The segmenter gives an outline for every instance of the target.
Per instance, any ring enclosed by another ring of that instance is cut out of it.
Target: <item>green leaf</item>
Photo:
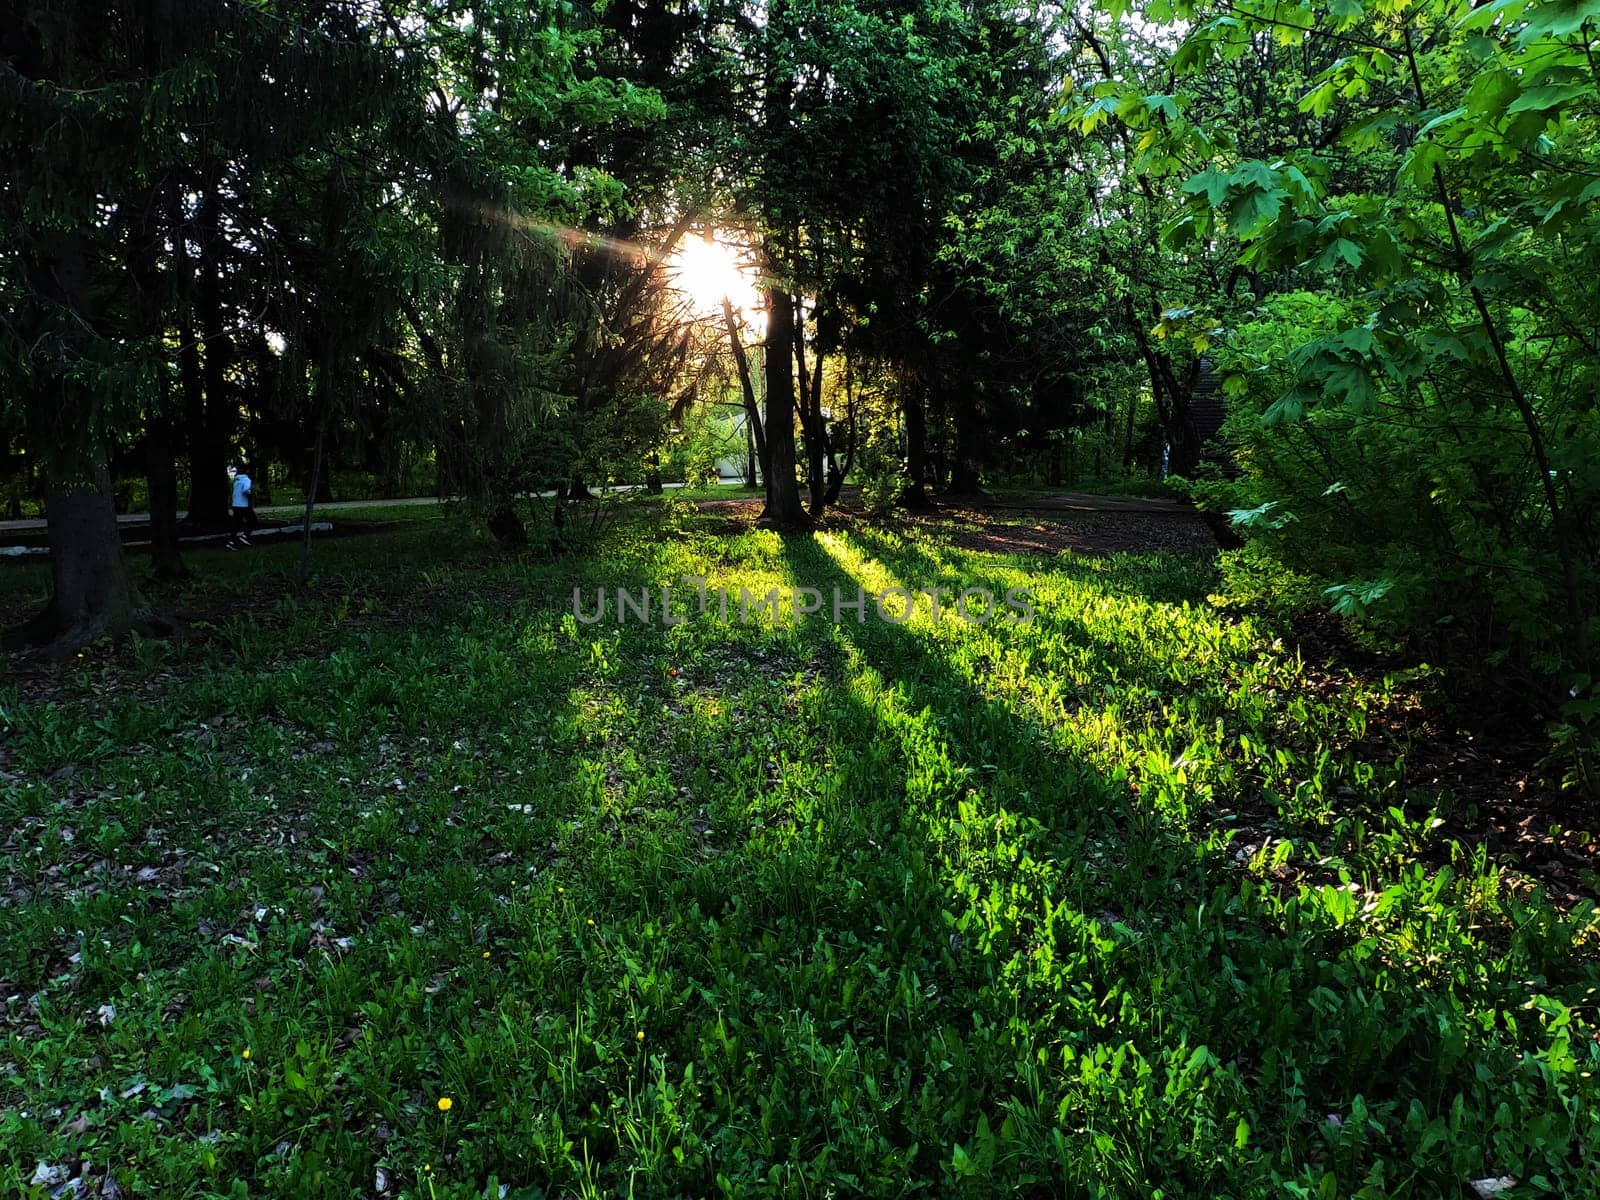
[[[1179,116],[1179,111],[1173,96],[1162,94],[1152,94],[1144,97],[1144,104],[1147,110],[1153,114],[1159,113],[1172,120],[1177,120]]]
[[[1350,363],[1337,363],[1329,370],[1323,381],[1325,398],[1360,411],[1366,411],[1374,406],[1376,397],[1366,370],[1359,365]]]
[[[1579,32],[1590,20],[1600,27],[1600,0],[1544,0],[1527,12],[1527,24],[1517,40],[1524,45],[1541,38],[1563,38]]]
[[[1338,96],[1336,85],[1331,79],[1326,79],[1299,99],[1298,107],[1301,111],[1310,113],[1317,118],[1325,117],[1331,110]]]
[[[1321,251],[1314,262],[1314,266],[1319,270],[1328,271],[1335,269],[1342,262],[1353,268],[1359,267],[1363,260],[1362,248],[1348,238],[1341,237],[1336,239]]]
[[[1426,137],[1435,130],[1451,124],[1467,112],[1466,106],[1459,106],[1429,120],[1419,131],[1418,137]]]
[[[1336,584],[1325,589],[1323,594],[1330,599],[1332,611],[1338,615],[1354,617],[1365,616],[1369,609],[1393,588],[1395,580],[1384,578]]]
[[[1476,120],[1490,119],[1497,120],[1503,115],[1510,104],[1521,92],[1522,88],[1518,77],[1510,70],[1500,68],[1480,73],[1473,82],[1464,99],[1464,106]]]
[[[1502,13],[1514,10],[1514,14],[1507,17],[1507,21],[1515,21],[1534,0],[1495,0],[1495,2],[1475,8],[1457,23],[1457,29],[1484,29],[1490,27]]]
[[[1376,344],[1373,331],[1365,326],[1358,326],[1339,333],[1328,340],[1328,345],[1335,350],[1348,350],[1358,356],[1366,356],[1373,352]]]
[[[1214,208],[1220,208],[1227,197],[1229,179],[1212,167],[1206,169],[1193,176],[1182,185],[1182,192],[1191,195],[1205,195],[1209,204]]]
[[[1241,238],[1250,238],[1258,235],[1278,217],[1287,194],[1282,188],[1265,189],[1251,187],[1232,198],[1228,206],[1227,219],[1229,228]]]
[[[1297,390],[1285,394],[1272,403],[1261,415],[1261,424],[1267,427],[1296,423],[1304,416],[1305,404],[1303,395]]]
[[[1228,177],[1229,184],[1236,186],[1248,186],[1263,190],[1273,189],[1277,184],[1278,180],[1275,170],[1259,159],[1252,159],[1242,162]]]
[[[1195,240],[1196,230],[1196,220],[1192,214],[1186,214],[1168,223],[1162,230],[1162,243],[1170,248],[1179,249]]]
[[[1507,111],[1512,114],[1528,111],[1546,112],[1564,107],[1574,100],[1592,95],[1594,90],[1592,86],[1570,85],[1536,87],[1529,89],[1511,103]]]
[[[1280,513],[1276,511],[1281,507],[1281,502],[1276,500],[1267,502],[1255,508],[1230,510],[1227,514],[1231,524],[1244,529],[1259,529],[1276,530],[1281,529],[1297,519],[1292,513],[1285,511]]]

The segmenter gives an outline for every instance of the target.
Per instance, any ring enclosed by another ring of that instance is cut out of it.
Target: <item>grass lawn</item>
[[[848,525],[810,539],[727,532],[727,518],[657,501],[605,531],[592,554],[540,561],[508,560],[436,509],[385,534],[318,543],[318,580],[293,591],[294,546],[191,556],[201,581],[169,598],[205,637],[98,652],[55,672],[0,683],[0,1193],[140,1197],[987,1195],[1224,1197],[1473,1196],[1469,1180],[1515,1177],[1513,1196],[1600,1194],[1594,910],[1561,909],[1438,827],[1450,799],[1406,790],[1393,763],[1356,754],[1394,684],[1314,669],[1268,627],[1209,607],[1214,565],[1203,555],[1031,558],[948,548],[936,530]],[[1036,620],[974,624],[920,602],[911,621],[737,618],[738,589],[1031,588]],[[573,618],[572,587],[676,584],[685,575],[733,589],[730,619],[584,624]],[[43,587],[39,567],[0,570],[0,606],[21,607]]]

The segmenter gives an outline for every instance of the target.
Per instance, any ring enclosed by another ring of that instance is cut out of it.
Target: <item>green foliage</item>
[[[1572,268],[1600,249],[1594,182],[1600,119],[1590,6],[1443,3],[1287,9],[1258,3],[1184,7],[1193,22],[1167,63],[1176,76],[1176,100],[1123,83],[1080,111],[1080,126],[1092,129],[1111,115],[1142,135],[1135,167],[1164,189],[1169,252],[1217,243],[1257,281],[1250,304],[1192,292],[1181,299],[1221,328],[1206,335],[1233,404],[1226,435],[1242,475],[1207,498],[1295,571],[1319,579],[1335,612],[1388,626],[1468,675],[1509,668],[1542,704],[1593,663],[1600,550],[1591,534],[1600,504],[1600,410],[1595,406],[1600,355],[1587,332],[1597,313],[1595,293]],[[1247,85],[1238,63],[1253,63]]]
[[[855,475],[860,485],[862,502],[870,514],[883,515],[892,509],[898,501],[904,484],[904,466],[890,429],[876,423],[868,433],[860,454],[860,463]]]

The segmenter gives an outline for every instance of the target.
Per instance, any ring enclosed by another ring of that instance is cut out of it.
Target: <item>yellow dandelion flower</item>
[[[635,1036],[637,1041],[642,1042],[645,1040],[645,1034],[643,1030],[637,1031]]]
[[[589,927],[594,927],[595,923],[593,919],[586,920]]]
[[[437,1102],[438,1109],[442,1112],[448,1112],[453,1106],[453,1099],[447,1096],[439,1098]]]
[[[491,956],[491,952],[486,950],[487,951],[482,952],[482,959],[489,959]]]
[[[245,1048],[241,1053],[241,1058],[248,1061],[251,1057],[251,1051],[249,1048]]]

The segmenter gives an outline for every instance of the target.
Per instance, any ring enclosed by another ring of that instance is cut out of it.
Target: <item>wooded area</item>
[[[1337,608],[1556,696],[1591,674],[1595,522],[1595,59],[1586,4],[1172,7],[815,6],[771,5],[206,4],[42,5],[6,28],[5,414],[11,510],[53,496],[59,590],[44,631],[71,643],[152,617],[107,544],[113,478],[143,478],[160,573],[180,573],[176,513],[202,528],[226,520],[225,462],[238,453],[307,487],[340,465],[470,498],[507,543],[526,538],[511,498],[533,489],[645,478],[691,406],[730,396],[724,334],[763,343],[763,425],[798,435],[761,439],[771,525],[798,529],[836,498],[842,471],[896,473],[905,503],[1011,476],[1155,474],[1155,456],[1276,560],[1328,587]],[[745,260],[760,289],[759,312],[686,312],[667,266],[683,240],[715,232]],[[1202,359],[1226,396],[1227,427],[1205,446],[1190,409]]]

